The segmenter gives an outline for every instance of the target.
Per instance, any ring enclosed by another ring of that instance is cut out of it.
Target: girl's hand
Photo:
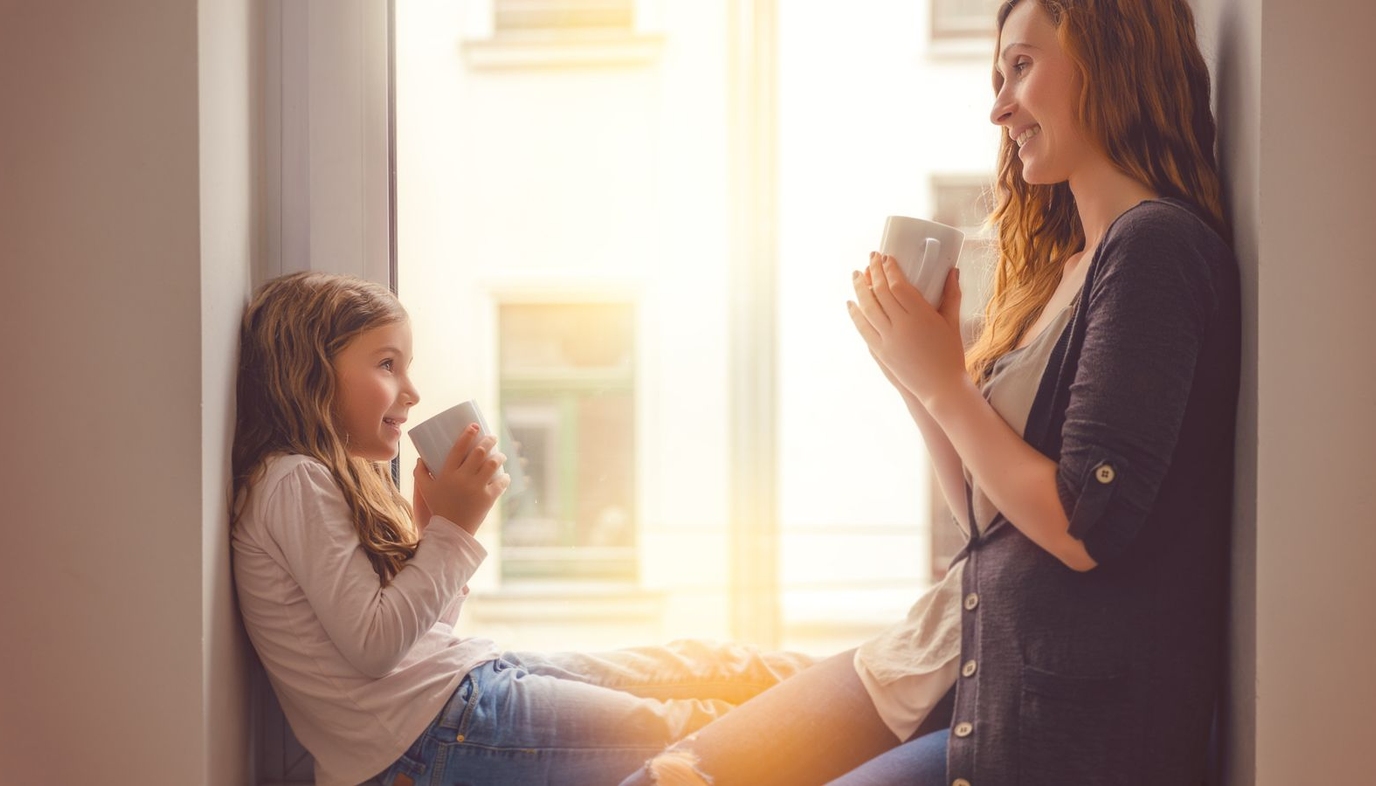
[[[925,407],[936,397],[964,383],[965,372],[964,351],[959,329],[960,293],[957,268],[948,274],[939,311],[932,308],[905,278],[893,257],[872,253],[866,272],[855,272],[852,281],[858,299],[847,303],[852,321],[890,380],[911,393]]]
[[[432,474],[422,460],[418,462],[414,475],[416,488],[430,511],[451,521],[471,534],[475,534],[492,506],[510,484],[510,477],[500,469],[507,458],[499,452],[493,452],[497,439],[491,436],[479,437],[477,424],[471,424],[460,436],[446,458],[444,467]]]
[[[424,531],[428,525],[432,514],[423,496],[420,492],[418,481],[414,486],[412,508],[418,536],[423,536]],[[424,472],[428,475],[428,470],[425,469],[423,461],[418,459],[417,473]]]

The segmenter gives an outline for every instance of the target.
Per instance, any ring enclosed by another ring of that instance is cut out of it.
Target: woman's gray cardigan
[[[1099,565],[1088,572],[1074,572],[1001,519],[967,545],[963,590],[962,676],[957,681],[948,756],[949,782],[986,786],[1089,785],[1182,786],[1200,783],[1222,668],[1240,342],[1237,264],[1228,245],[1183,202],[1157,199],[1134,207],[1116,220],[1094,255],[1071,322],[1059,339],[1032,405],[1024,437],[1059,465],[1057,485],[1074,534]]]

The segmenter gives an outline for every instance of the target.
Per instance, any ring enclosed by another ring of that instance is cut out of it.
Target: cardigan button
[[[1107,484],[1112,483],[1116,476],[1116,472],[1110,464],[1104,463],[1095,469],[1095,478],[1102,484]]]
[[[957,737],[962,738],[969,737],[973,732],[973,724],[966,722],[962,722],[954,727],[953,732]]]
[[[977,665],[975,660],[968,660],[963,666],[961,670],[962,675],[966,677],[971,677],[977,672]]]
[[[969,593],[964,600],[964,608],[967,610],[974,610],[978,604],[979,600],[977,593]]]
[[[965,779],[961,778],[957,778],[952,782],[952,786],[972,786],[971,782]]]

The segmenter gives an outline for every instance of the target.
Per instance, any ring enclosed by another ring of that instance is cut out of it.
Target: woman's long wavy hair
[[[236,521],[245,506],[250,485],[261,472],[268,457],[275,454],[298,454],[318,460],[330,470],[351,512],[358,537],[383,585],[388,583],[415,552],[418,539],[410,507],[392,483],[389,463],[351,457],[335,422],[334,407],[338,391],[334,359],[361,332],[408,319],[394,295],[384,287],[355,277],[312,272],[280,276],[262,286],[246,309],[241,326],[237,391],[237,411],[232,454],[233,484],[231,518]]]
[[[1082,79],[1077,113],[1089,140],[1100,147],[1117,167],[1164,197],[1175,197],[1193,204],[1224,239],[1230,239],[1214,150],[1216,129],[1210,106],[1210,76],[1196,41],[1194,17],[1186,0],[1006,0],[996,16],[1000,33],[1012,9],[1020,2],[1037,2],[1048,14],[1058,30],[1058,39]],[[1002,134],[991,223],[996,228],[998,257],[994,284],[981,332],[967,354],[967,367],[975,382],[982,383],[993,361],[1015,347],[1055,291],[1067,256],[1083,249],[1086,237],[1068,184],[1035,185],[1025,182],[1015,142]],[[995,91],[1002,88],[1002,79],[995,69]]]

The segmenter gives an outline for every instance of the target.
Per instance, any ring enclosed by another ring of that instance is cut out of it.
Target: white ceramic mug
[[[956,264],[963,244],[964,234],[961,230],[934,221],[902,216],[887,216],[880,245],[880,253],[895,257],[904,275],[935,308],[941,299],[947,274]]]
[[[493,434],[475,400],[468,400],[443,411],[410,429],[408,433],[418,452],[431,473],[436,473],[442,468],[451,449],[465,429],[471,424],[477,423],[479,427],[479,438]],[[509,453],[503,468],[511,477],[510,493],[518,494],[525,490],[525,481],[519,456]],[[511,447],[499,445],[497,449],[506,453]]]

